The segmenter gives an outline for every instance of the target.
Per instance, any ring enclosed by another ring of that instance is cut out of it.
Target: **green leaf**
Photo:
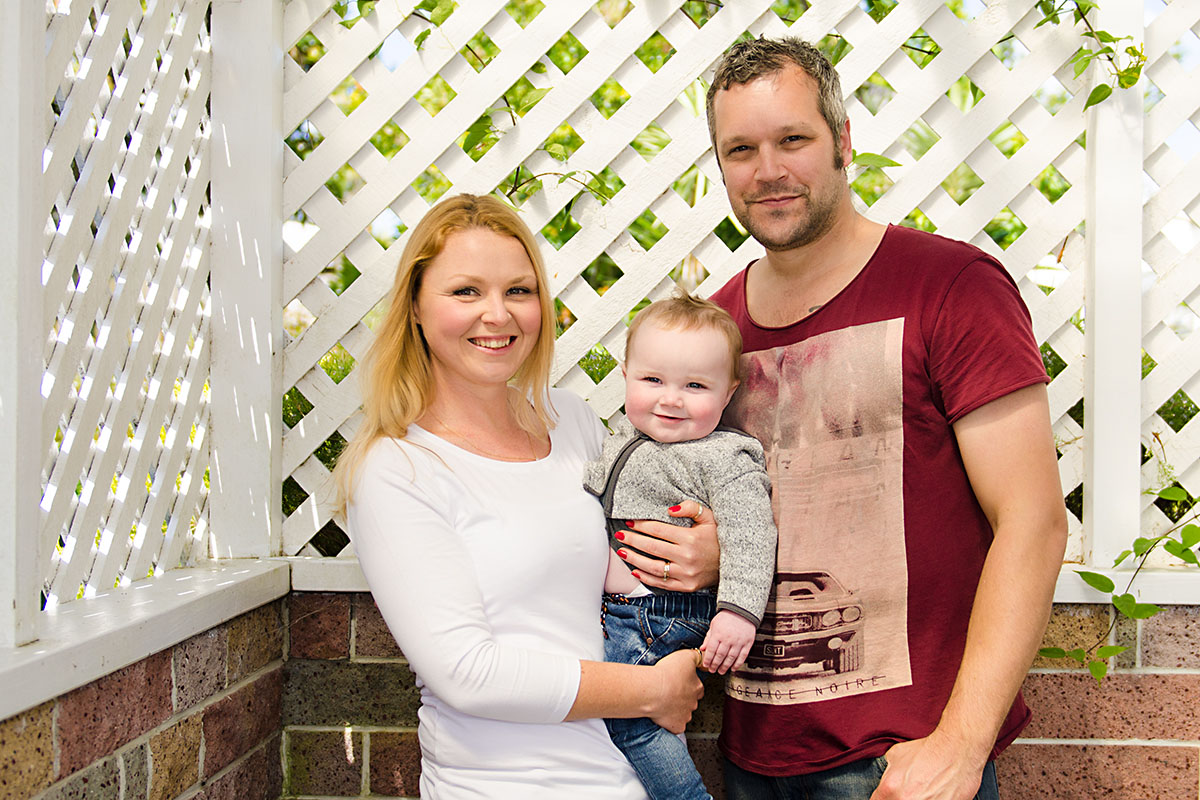
[[[578,172],[574,170],[567,173],[561,174],[558,179],[558,184],[560,185],[564,182],[574,177]]]
[[[864,167],[878,167],[876,168],[895,166],[900,166],[899,162],[893,160],[883,155],[872,153],[859,153],[855,152],[852,161],[853,164]]]
[[[1065,652],[1065,656],[1074,660],[1082,664],[1087,660],[1087,654],[1081,647]]]
[[[1087,663],[1087,667],[1092,676],[1101,684],[1108,671],[1107,662],[1094,660]]]
[[[1126,593],[1118,596],[1114,596],[1112,602],[1119,612],[1132,619],[1146,619],[1154,616],[1162,609],[1151,603],[1138,603],[1132,594]]]
[[[1134,554],[1139,557],[1145,554],[1157,544],[1158,539],[1150,539],[1143,537],[1138,537],[1134,542]]]
[[[545,146],[544,149],[549,155],[559,161],[566,161],[569,156],[569,154],[566,147],[561,144],[556,143],[552,143]]]
[[[1104,575],[1097,573],[1079,570],[1075,571],[1085,583],[1097,590],[1104,593],[1111,593],[1115,590],[1115,585],[1111,579]]]
[[[349,2],[335,2],[332,6],[333,13],[343,17],[347,14],[349,7]]]
[[[1106,659],[1118,655],[1130,648],[1123,646],[1108,645],[1100,647],[1097,651],[1097,658],[1102,659]]]
[[[357,0],[357,7],[359,15],[365,17],[373,11],[376,4],[376,0]]]
[[[1038,653],[1041,657],[1059,659],[1066,657],[1066,652],[1063,648],[1055,647],[1045,647],[1039,649]]]
[[[1115,560],[1113,565],[1114,567],[1118,566],[1129,556],[1133,554],[1133,551],[1128,549],[1123,551]]]
[[[550,87],[544,88],[536,88],[527,93],[521,102],[517,110],[518,114],[524,115],[530,109],[534,106],[550,91]]]
[[[1136,605],[1136,601],[1132,594],[1126,593],[1119,595],[1114,595],[1112,599],[1112,604],[1119,612],[1128,617],[1133,617],[1132,613]]]
[[[547,68],[545,62],[537,61],[530,67],[530,71],[539,74],[543,74],[547,72]]]
[[[1182,544],[1186,547],[1192,547],[1200,543],[1200,526],[1193,524],[1189,524],[1184,527],[1180,533]]]
[[[425,41],[429,36],[432,29],[426,29],[417,35],[413,41],[415,49],[420,50]]]
[[[1188,497],[1187,492],[1179,486],[1169,486],[1158,492],[1158,497],[1162,499],[1174,502],[1182,501],[1186,501]]]
[[[1130,616],[1135,619],[1148,619],[1158,614],[1161,610],[1160,606],[1150,603],[1136,603]]]
[[[1092,36],[1099,41],[1105,43],[1112,43],[1120,41],[1121,39],[1103,30],[1097,30],[1094,35],[1089,32],[1083,35]]]
[[[492,124],[489,117],[485,115],[477,120],[468,128],[466,137],[463,143],[463,147],[464,151],[469,152],[496,130]]]
[[[431,15],[431,21],[434,26],[441,26],[454,10],[454,4],[453,0],[439,0]]]
[[[1135,67],[1131,67],[1117,72],[1117,79],[1119,87],[1125,89],[1130,88],[1136,84],[1140,78],[1141,70],[1141,65]]]
[[[1164,542],[1163,546],[1166,551],[1177,558],[1194,565],[1200,565],[1194,552],[1179,542],[1173,539],[1169,539]]]
[[[1091,91],[1085,103],[1084,110],[1104,101],[1112,94],[1113,88],[1107,84],[1100,84]]]

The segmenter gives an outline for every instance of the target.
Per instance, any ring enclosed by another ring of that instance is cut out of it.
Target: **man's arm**
[[[970,484],[995,534],[984,564],[972,610],[963,659],[954,686],[937,728],[927,737],[893,746],[886,755],[888,768],[871,800],[970,800],[978,790],[981,774],[997,735],[1043,635],[1066,542],[1066,520],[1045,387],[1039,384],[1013,392],[970,412],[953,425]]]

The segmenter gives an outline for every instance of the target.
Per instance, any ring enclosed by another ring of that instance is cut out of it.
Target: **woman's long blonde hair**
[[[533,266],[541,313],[541,330],[532,351],[511,381],[520,400],[511,404],[519,426],[538,437],[554,425],[548,398],[549,374],[553,356],[554,330],[553,304],[545,274],[545,268],[531,231],[513,209],[494,197],[463,194],[439,202],[416,224],[402,253],[388,300],[388,311],[365,358],[363,385],[363,420],[353,438],[338,459],[334,474],[337,513],[342,516],[351,497],[356,474],[372,444],[381,437],[405,438],[409,425],[424,415],[433,400],[434,384],[429,350],[412,311],[424,273],[430,262],[442,251],[448,238],[456,232],[477,228],[513,237],[521,243]]]

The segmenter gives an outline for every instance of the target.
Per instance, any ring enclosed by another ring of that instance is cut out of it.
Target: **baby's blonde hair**
[[[673,297],[654,302],[644,308],[635,316],[628,329],[626,339],[626,361],[630,359],[637,332],[641,326],[649,322],[668,329],[680,330],[713,329],[722,334],[728,343],[731,366],[731,379],[735,382],[740,382],[742,378],[741,356],[742,350],[742,338],[736,323],[727,311],[711,301],[691,295],[682,290]]]

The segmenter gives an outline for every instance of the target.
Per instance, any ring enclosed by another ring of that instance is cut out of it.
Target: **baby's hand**
[[[724,674],[731,669],[739,668],[747,657],[754,640],[756,628],[751,621],[731,611],[721,610],[713,617],[706,638],[700,649],[703,653],[702,668],[710,672]]]

